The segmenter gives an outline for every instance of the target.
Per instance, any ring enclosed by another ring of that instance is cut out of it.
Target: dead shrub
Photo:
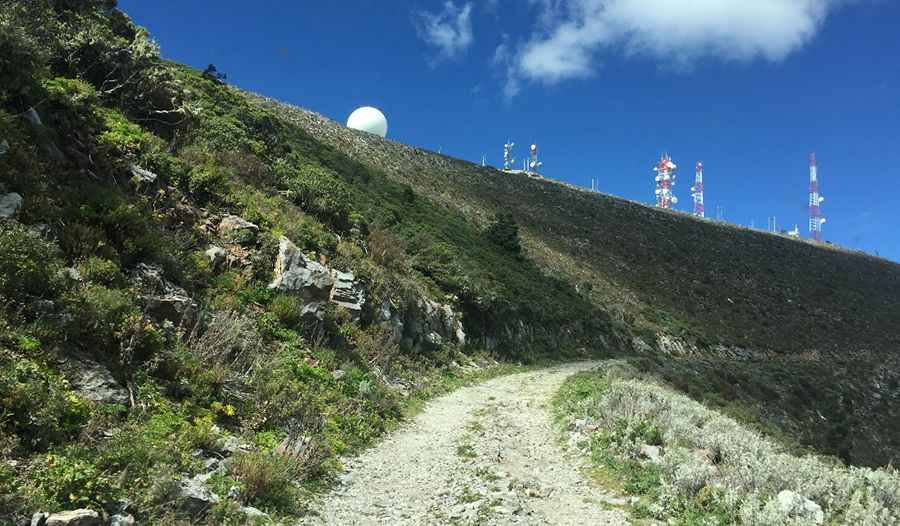
[[[401,269],[406,265],[408,258],[405,247],[405,243],[387,229],[382,229],[378,228],[370,232],[368,239],[368,244],[369,254],[374,261],[385,268],[392,269]]]
[[[192,351],[206,364],[210,366],[217,365],[243,370],[247,370],[253,365],[254,359],[264,352],[266,347],[255,323],[251,318],[236,311],[222,311],[216,313],[202,334],[190,336],[188,344]]]

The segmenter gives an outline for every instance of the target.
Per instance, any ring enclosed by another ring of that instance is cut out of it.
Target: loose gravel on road
[[[346,462],[347,469],[336,488],[313,506],[313,512],[299,524],[306,525],[497,525],[627,525],[623,507],[625,500],[602,490],[582,475],[580,461],[566,453],[559,444],[552,421],[550,400],[567,376],[593,367],[591,363],[578,363],[497,378],[473,387],[464,388],[429,403],[423,412],[376,447]]]

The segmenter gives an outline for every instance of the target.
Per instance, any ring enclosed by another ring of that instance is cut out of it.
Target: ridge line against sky
[[[900,165],[900,38],[900,3],[881,0],[396,0],[381,3],[359,0],[335,3],[273,1],[250,5],[240,0],[195,0],[172,9],[163,3],[119,0],[119,6],[158,39],[165,57],[201,69],[213,62],[236,86],[309,109],[342,123],[357,106],[376,106],[388,116],[391,139],[479,163],[501,166],[503,142],[516,141],[519,163],[529,144],[538,143],[546,176],[587,188],[595,178],[602,192],[653,204],[653,164],[667,151],[682,168],[675,190],[681,211],[689,211],[694,162],[704,161],[707,211],[730,222],[764,228],[768,217],[776,217],[779,229],[807,228],[808,153],[817,151],[828,241],[900,261],[900,240],[895,211],[900,208],[900,193],[888,167]]]

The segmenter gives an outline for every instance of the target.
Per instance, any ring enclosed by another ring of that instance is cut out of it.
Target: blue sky
[[[277,1],[193,0],[189,2],[122,0],[118,4],[159,41],[164,57],[202,68],[212,62],[237,86],[306,107],[343,123],[355,106],[372,105],[382,109],[390,123],[389,138],[469,160],[500,165],[504,140],[515,140],[519,159],[530,142],[539,144],[547,176],[587,187],[596,176],[601,191],[645,202],[653,201],[653,164],[663,151],[670,153],[681,169],[676,192],[681,210],[690,210],[690,185],[696,160],[705,163],[707,215],[723,206],[728,221],[765,228],[768,215],[777,217],[779,227],[807,226],[807,154],[818,152],[826,240],[900,261],[900,191],[900,142],[900,2],[884,0],[591,0],[376,1],[310,2]]]

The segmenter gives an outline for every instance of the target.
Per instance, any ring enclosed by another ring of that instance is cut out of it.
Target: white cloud
[[[551,84],[570,79],[584,78],[595,74],[599,55],[605,52],[622,50],[626,55],[648,56],[674,68],[683,68],[698,59],[710,58],[747,61],[759,58],[778,62],[813,39],[830,11],[850,0],[531,0],[539,9],[538,35],[518,46],[506,84],[519,86],[522,80]],[[508,44],[504,42],[505,52],[510,53]]]
[[[471,16],[472,10],[472,3],[466,3],[458,7],[453,1],[449,0],[444,3],[443,8],[440,12],[434,12],[422,11],[414,13],[413,18],[414,25],[419,36],[423,40],[437,51],[436,61],[454,59],[462,55],[474,42]]]

